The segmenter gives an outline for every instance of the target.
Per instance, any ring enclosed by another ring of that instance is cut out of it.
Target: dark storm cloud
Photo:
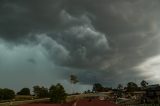
[[[11,39],[12,40],[25,37],[29,35],[31,33],[38,33],[45,32],[53,30],[53,28],[57,27],[59,23],[58,19],[59,11],[61,11],[61,0],[57,1],[53,0],[42,1],[44,0],[27,1],[23,1],[19,0],[13,1],[3,0],[5,1],[1,1],[0,13],[1,17],[0,18],[1,36],[2,36],[7,39]]]
[[[65,68],[69,68],[65,73],[76,73],[79,77],[83,83],[89,83],[88,78],[96,82],[96,80],[105,83],[111,84],[113,82],[106,82],[110,80],[117,81],[122,81],[136,78],[141,79],[145,78],[145,76],[139,76],[140,72],[134,69],[134,67],[140,64],[150,57],[154,56],[159,54],[159,47],[160,41],[159,30],[158,32],[160,18],[159,11],[159,4],[160,4],[158,0],[150,1],[152,0],[112,0],[36,0],[32,1],[24,0],[13,0],[15,1],[7,0],[2,0],[0,3],[0,35],[1,39],[6,40],[6,42],[28,42],[22,45],[26,45],[26,46],[32,42],[34,46],[35,45],[39,45],[44,48],[47,52],[48,60],[50,60],[58,67]],[[36,63],[37,65],[37,60],[30,58],[26,60],[31,63]],[[63,74],[62,77],[66,77]],[[20,43],[16,45],[21,45]]]

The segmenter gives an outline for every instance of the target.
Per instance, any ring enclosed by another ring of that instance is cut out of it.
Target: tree
[[[122,97],[123,91],[122,92],[123,88],[123,85],[122,84],[118,84],[117,89],[117,95],[118,97]]]
[[[75,83],[79,82],[77,78],[77,76],[76,76],[72,74],[70,76],[70,81],[72,85],[72,90],[74,94],[73,84],[77,84]]]
[[[49,92],[48,89],[42,86],[38,95],[39,98],[44,98],[49,96]]]
[[[92,93],[91,90],[87,90],[83,92],[85,94]]]
[[[95,83],[93,86],[93,89],[91,89],[95,92],[99,92],[103,91],[104,87],[99,83]]]
[[[43,87],[38,86],[34,86],[33,89],[33,91],[36,97],[41,98],[48,97],[49,95],[48,89],[42,86]]]
[[[127,91],[132,92],[138,90],[138,88],[137,84],[133,82],[129,82],[127,85]]]
[[[21,95],[30,95],[30,89],[28,88],[24,88],[22,89],[16,94]]]
[[[35,96],[38,97],[38,95],[40,91],[41,87],[40,89],[40,86],[36,85],[37,86],[33,86],[33,91]]]
[[[140,84],[141,84],[141,87],[146,88],[148,86],[148,82],[147,82],[144,80],[142,80]]]
[[[91,93],[91,91],[89,90],[87,90],[87,93]]]
[[[64,87],[59,83],[56,85],[52,85],[49,90],[50,100],[55,103],[64,103],[66,99],[67,95],[65,92]]]
[[[0,100],[4,99],[3,98],[3,91],[1,90],[4,90],[0,88]]]
[[[4,89],[0,89],[0,99],[3,100],[9,100],[14,98],[15,96],[15,92],[13,90],[6,88]]]
[[[118,84],[117,88],[118,90],[122,90],[123,89],[123,85],[122,84]]]

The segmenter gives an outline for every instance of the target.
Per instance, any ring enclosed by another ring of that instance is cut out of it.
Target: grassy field
[[[12,101],[13,103],[13,105],[26,104],[31,103],[35,103],[39,102],[37,103],[41,102],[44,103],[42,102],[47,102],[48,101],[49,103],[49,98],[39,99],[37,99],[33,96],[26,96],[28,95],[24,96],[18,95],[16,96],[14,101]],[[82,99],[87,97],[94,96],[94,94],[80,94],[78,95],[72,95],[67,97],[66,102],[70,102],[74,101],[78,99]],[[7,100],[9,101],[1,101],[4,103],[0,103],[0,106],[8,106],[10,104],[11,100]]]
[[[18,95],[15,97],[15,101],[19,101],[28,100],[32,100],[36,97],[33,96],[23,95]]]

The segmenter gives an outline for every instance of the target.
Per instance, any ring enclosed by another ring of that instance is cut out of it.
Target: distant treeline
[[[65,91],[63,86],[59,83],[55,85],[51,85],[49,89],[42,86],[38,86],[38,85],[33,87],[34,98],[50,98],[51,102],[57,103],[61,103],[65,102],[67,95]],[[19,92],[15,93],[15,91],[7,88],[1,89],[0,87],[0,98],[1,102],[3,100],[11,100],[15,99],[15,96],[18,95],[22,95],[29,96],[31,95],[30,90],[29,88],[22,88]]]
[[[117,87],[118,88],[104,87],[102,84],[98,83],[93,84],[93,89],[92,90],[88,90],[83,93],[101,92],[106,92],[112,90],[124,90],[129,92],[140,91],[138,90],[143,90],[148,86],[148,82],[147,82],[144,80],[143,79],[140,83],[140,85],[139,87],[136,83],[132,82],[128,82],[127,85],[118,84]]]
[[[64,85],[62,85],[59,83],[55,84],[57,85],[51,85],[49,89],[43,86],[38,86],[40,85],[33,86],[33,92],[34,94],[32,96],[35,98],[50,98],[50,101],[56,103],[61,103],[65,102],[67,95],[67,94],[63,86]],[[28,88],[22,88],[19,92],[15,93],[15,91],[7,88],[1,89],[0,87],[0,101],[5,100],[11,100],[15,99],[15,96],[18,95],[31,96],[31,94],[30,89]],[[70,75],[70,81],[72,85],[77,83],[78,81],[77,76],[73,75]]]
[[[65,90],[63,86],[59,83],[55,85],[51,85],[49,89],[45,87],[41,86],[33,86],[33,93],[35,93],[31,96],[34,96],[34,98],[50,98],[51,101],[56,103],[60,103],[65,102],[67,95]],[[31,95],[31,93],[29,88],[22,88],[19,92],[15,93],[13,90],[6,88],[4,89],[0,89],[0,100],[10,100],[15,98],[15,95]],[[132,82],[128,82],[126,86],[121,85],[123,84],[118,84],[117,88],[115,89],[118,90],[125,90],[131,92],[144,89],[148,86],[148,82],[147,82],[143,80],[140,84],[141,86],[139,87],[136,83]],[[114,90],[111,88],[105,87],[99,83],[95,83],[94,85],[93,83],[93,88],[92,90],[88,90],[83,93],[105,92],[106,92],[110,90]],[[73,75],[71,75],[70,78],[72,84],[74,84],[78,82],[77,77]],[[79,94],[75,92],[73,92],[76,94]]]

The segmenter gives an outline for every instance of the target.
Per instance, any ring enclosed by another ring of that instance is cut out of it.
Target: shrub
[[[54,85],[51,86],[49,90],[50,98],[51,102],[58,103],[64,103],[66,100],[67,94],[65,92],[64,87],[60,84],[58,83],[56,86]]]
[[[24,88],[20,90],[17,94],[18,95],[30,95],[30,89],[28,88]]]
[[[48,89],[42,86],[43,87],[38,86],[34,86],[33,89],[33,91],[36,97],[40,98],[44,98],[49,96],[49,94]]]
[[[5,88],[6,89],[0,89],[0,99],[2,100],[6,100],[13,99],[15,96],[15,92],[13,90]]]

